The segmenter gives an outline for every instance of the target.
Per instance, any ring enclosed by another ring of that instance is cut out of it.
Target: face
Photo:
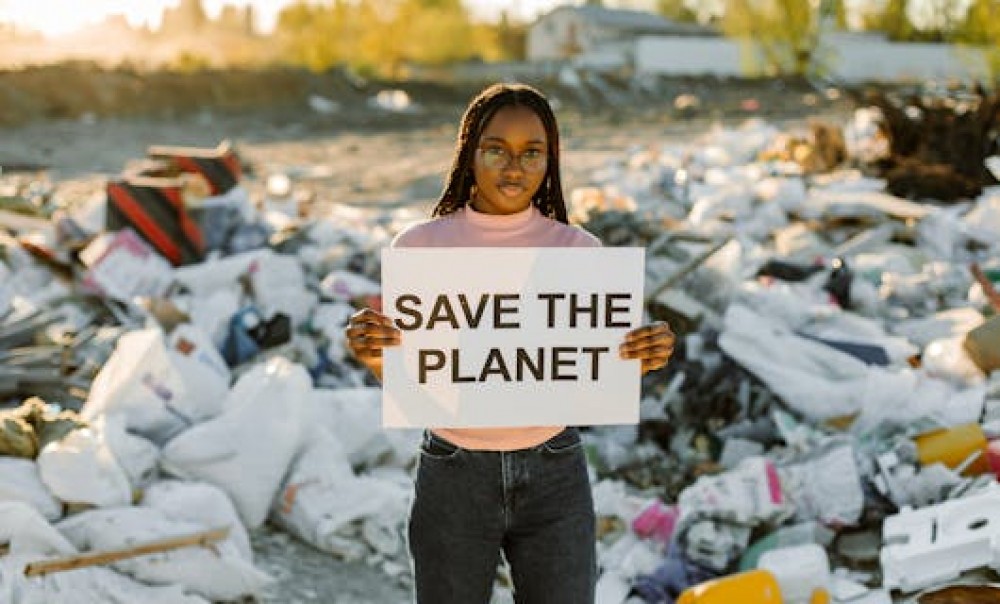
[[[531,200],[543,181],[547,170],[548,148],[546,132],[541,120],[531,108],[517,106],[499,108],[484,129],[475,152],[474,173],[476,188],[472,201],[473,208],[480,212],[490,214],[510,214],[525,210],[531,205]]]

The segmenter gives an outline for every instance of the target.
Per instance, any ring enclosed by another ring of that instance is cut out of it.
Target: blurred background
[[[0,123],[10,125],[32,118],[139,113],[171,108],[258,106],[299,99],[308,91],[345,94],[344,87],[362,88],[369,80],[418,81],[457,85],[500,79],[548,80],[576,88],[575,96],[618,102],[623,93],[664,92],[657,82],[661,78],[703,76],[722,78],[769,77],[804,78],[813,83],[854,84],[875,81],[994,81],[1000,71],[1000,18],[996,0],[657,0],[562,2],[555,0],[353,0],[296,2],[289,0],[90,0],[1,0],[0,5],[0,67],[6,69],[0,88]]]

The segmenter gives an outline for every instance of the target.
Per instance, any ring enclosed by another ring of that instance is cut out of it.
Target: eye
[[[524,152],[523,157],[530,160],[536,160],[543,156],[543,151],[539,149],[529,149]]]

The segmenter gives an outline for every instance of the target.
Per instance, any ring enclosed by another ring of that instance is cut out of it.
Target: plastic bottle
[[[963,474],[968,476],[985,474],[991,470],[987,456],[987,440],[980,424],[967,424],[960,426],[931,432],[915,437],[914,441],[917,446],[918,459],[923,466],[939,462],[950,468],[957,468],[969,459],[971,455],[978,452],[978,457],[964,469]]]

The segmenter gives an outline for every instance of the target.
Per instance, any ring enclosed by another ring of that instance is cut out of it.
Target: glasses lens
[[[505,149],[501,147],[490,147],[480,149],[483,165],[488,169],[496,171],[504,170],[511,165],[512,158],[510,153]],[[517,160],[521,169],[527,172],[540,172],[545,170],[547,163],[547,156],[542,150],[529,150],[517,156]]]
[[[482,149],[482,155],[484,166],[491,170],[500,170],[506,167],[510,161],[510,155],[505,149],[497,147]]]
[[[547,160],[546,154],[539,151],[528,151],[523,154],[519,158],[521,166],[525,172],[540,172],[544,170],[546,166]]]

